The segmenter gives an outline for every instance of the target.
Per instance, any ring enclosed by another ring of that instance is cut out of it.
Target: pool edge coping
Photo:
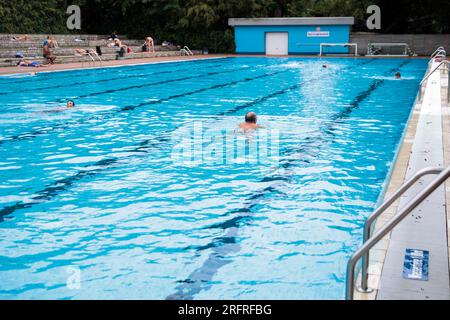
[[[387,185],[386,191],[382,199],[385,199],[403,184],[407,174],[409,165],[414,157],[412,152],[415,141],[420,117],[423,110],[423,104],[416,95],[416,99],[411,112],[411,116],[405,129],[403,137],[401,141],[399,152],[393,164],[393,169]],[[389,232],[370,252],[370,259],[371,263],[368,272],[368,280],[369,288],[374,290],[370,293],[361,293],[355,290],[354,295],[354,300],[376,300],[380,291],[381,279],[392,232]],[[441,72],[441,112],[442,132],[444,160],[444,167],[450,165],[450,125],[450,104],[446,101],[447,94],[447,90],[450,90],[450,84],[444,85],[443,76]],[[399,199],[377,219],[374,225],[374,231],[378,230],[397,213],[398,207],[401,199]],[[450,205],[450,179],[445,184],[445,197],[447,224],[447,243],[450,265]],[[359,283],[361,274],[359,272],[355,283]],[[427,75],[432,66],[427,67]],[[427,90],[427,84],[425,84],[423,90]]]

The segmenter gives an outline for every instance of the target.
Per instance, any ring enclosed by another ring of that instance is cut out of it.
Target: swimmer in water
[[[66,110],[66,109],[70,109],[74,108],[76,104],[75,103],[73,100],[68,100],[66,104],[66,108],[62,107],[61,107],[57,109],[47,110],[41,112],[46,113],[53,113],[62,112]]]
[[[245,122],[241,123],[239,126],[239,128],[243,130],[245,132],[252,130],[255,130],[259,128],[263,128],[263,127],[257,124],[257,116],[255,112],[248,112],[245,116]]]
[[[66,105],[67,108],[74,108],[75,106],[75,102],[71,100],[69,100]]]
[[[395,75],[395,79],[401,79],[401,73],[399,72],[398,71]]]

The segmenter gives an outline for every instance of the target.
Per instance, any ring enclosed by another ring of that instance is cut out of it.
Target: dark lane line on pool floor
[[[32,197],[28,203],[20,202],[13,205],[5,207],[0,211],[0,222],[4,221],[4,217],[8,216],[18,210],[28,208],[43,201],[48,201],[62,191],[73,185],[74,182],[88,176],[93,176],[100,172],[109,168],[120,160],[124,159],[129,157],[125,157],[121,158],[111,158],[102,160],[90,165],[86,165],[87,170],[80,170],[75,174],[67,178],[61,179],[56,181],[41,191],[36,192],[36,196]],[[243,83],[272,76],[286,71],[277,71],[250,78],[246,78],[241,80],[236,80],[231,82],[197,90],[182,94],[175,95],[158,101],[153,101],[142,103],[139,105],[124,107],[121,109],[131,110],[137,107],[165,102],[175,98],[191,95],[209,90],[226,87],[240,83]],[[146,153],[159,146],[162,142],[171,140],[165,136],[174,130],[167,130],[152,139],[147,139],[131,147],[132,149],[126,152],[140,152]],[[152,142],[155,138],[159,138],[157,142]],[[274,95],[272,94],[266,97],[270,98]],[[179,125],[175,130],[180,127]]]
[[[11,85],[27,83],[33,83],[45,81],[51,81],[60,80],[68,78],[79,77],[88,77],[96,74],[105,75],[108,71],[115,70],[131,69],[136,70],[151,67],[161,67],[166,66],[170,67],[175,66],[175,67],[181,64],[186,64],[199,63],[203,64],[216,62],[219,60],[228,60],[233,58],[227,57],[225,58],[217,58],[196,60],[182,61],[175,61],[163,63],[159,63],[153,64],[153,63],[138,65],[128,65],[116,67],[108,67],[97,69],[68,70],[53,72],[40,72],[40,76],[37,78],[34,77],[20,78],[16,80],[8,82],[1,81],[4,80],[0,77],[0,85]],[[70,73],[66,75],[61,75],[64,73]],[[16,79],[14,78],[4,78],[7,79]],[[56,75],[58,77],[52,77]],[[24,80],[22,81],[16,81],[18,80]]]
[[[93,81],[86,81],[57,85],[53,85],[45,87],[33,88],[27,90],[15,91],[4,92],[0,92],[0,96],[6,96],[4,95],[23,93],[40,91],[57,89],[71,87],[80,85],[91,84],[91,85],[101,83],[105,83],[113,81],[123,80],[126,79],[143,77],[155,75],[159,75],[163,74],[163,75],[180,72],[186,71],[201,70],[206,66],[202,66],[202,67],[173,70],[168,71],[154,72],[142,74],[142,73],[104,79],[97,80]],[[224,64],[214,64],[207,67],[212,68],[224,66]]]
[[[80,180],[81,178],[93,176],[107,168],[101,166],[105,166],[109,168],[111,164],[112,165],[117,161],[114,159],[106,159],[96,163],[99,168],[92,171],[87,171],[81,172],[79,176],[75,179],[68,178],[60,181],[59,180],[60,184],[56,184],[51,188],[48,189],[49,193],[46,195],[39,195],[35,198],[40,202],[48,200],[53,196],[55,196],[60,192],[64,191],[69,186],[73,185],[74,182]],[[141,148],[146,148],[148,153],[148,147],[160,147],[160,142],[154,143],[150,143],[150,140],[140,142],[140,147],[136,148],[136,150],[141,150]],[[222,237],[221,241],[225,243],[232,243],[236,237],[227,237],[229,238]],[[242,106],[250,106],[264,101],[264,99],[260,98],[252,102],[248,103]],[[33,204],[21,204],[17,209],[24,208],[30,208]],[[287,89],[278,91],[278,94],[286,93]],[[268,99],[275,96],[275,94],[271,94],[267,96],[267,100]],[[235,108],[234,110],[241,109],[239,108]],[[216,268],[220,268],[219,264]],[[204,276],[204,269],[202,273]],[[0,221],[4,221],[1,218]],[[227,246],[227,250],[229,249]]]
[[[30,132],[23,133],[5,138],[0,141],[0,146],[7,142],[15,142],[37,137],[44,134],[57,130],[63,130],[75,125],[79,125],[94,120],[100,120],[124,111],[133,110],[139,107],[168,101],[174,97],[167,97],[169,98],[164,98],[134,105],[126,106],[112,112],[108,112],[95,115],[91,117],[83,118],[78,121],[73,122],[72,120],[67,121],[59,125],[52,127],[47,127]],[[141,88],[145,86],[150,86],[164,84],[191,79],[206,77],[213,75],[228,73],[248,69],[248,67],[240,68],[229,70],[212,72],[205,74],[184,78],[172,79],[150,84],[139,86]],[[108,90],[108,92],[102,92],[102,94],[109,93],[114,93],[123,89],[117,90]],[[197,93],[197,91],[193,91],[185,94],[181,94],[181,96]],[[205,89],[207,90],[214,89],[214,87],[210,87]],[[202,90],[201,92],[206,90]]]
[[[5,207],[0,212],[0,222],[4,221],[5,217],[12,214],[18,210],[28,208],[36,204],[40,203],[42,199],[49,200],[60,192],[65,190],[75,182],[87,176],[92,176],[102,171],[110,168],[114,164],[124,158],[110,158],[98,162],[92,165],[88,165],[87,168],[100,167],[95,169],[87,170],[81,170],[72,176],[58,180],[43,190],[37,192],[37,196],[31,198],[32,201],[27,203],[19,202],[14,205]],[[322,77],[317,77],[303,81],[295,85],[283,89],[241,105],[217,115],[218,118],[224,115],[230,114],[265,101],[276,96],[284,94],[289,91],[299,88],[304,84],[321,78]],[[166,142],[171,139],[167,137],[173,130],[167,130],[151,139],[147,139],[135,145],[134,149],[128,152],[141,152],[146,153],[151,151],[152,149],[160,146],[162,142]],[[289,72],[289,70],[283,70],[262,75],[258,77],[248,78],[241,80],[219,85],[190,92],[186,94],[171,96],[174,97],[180,97],[193,94],[204,91],[232,85],[242,82],[246,82],[261,78],[275,75],[280,73]],[[169,98],[159,101],[153,101],[142,103],[139,105],[122,107],[123,110],[133,109],[140,106],[155,104],[167,101]],[[372,59],[371,60],[358,64],[359,67],[372,62],[376,60]],[[175,130],[181,126],[177,126]],[[151,141],[157,140],[158,142]],[[38,202],[35,201],[37,198]]]
[[[43,190],[37,192],[39,199],[48,195],[47,200],[49,200],[55,195],[54,190],[66,190],[59,187],[64,186],[70,187],[74,182],[79,180],[86,176],[91,176],[109,168],[113,164],[120,160],[119,158],[102,160],[92,165],[85,166],[89,168],[101,166],[101,169],[86,170],[79,171],[74,175],[70,177],[58,180],[54,183]],[[319,78],[321,77],[317,77],[278,91],[239,106],[218,115],[219,116],[229,114],[245,108],[265,101],[276,96],[281,95],[291,90],[298,88],[305,83]],[[147,150],[151,147],[158,147],[161,142],[164,142],[170,140],[165,136],[174,130],[167,130],[152,139],[157,138],[158,143],[152,143],[151,139],[147,139],[135,145],[136,147],[130,152],[148,152]],[[14,205],[5,207],[0,212],[0,222],[4,221],[4,217],[9,215],[20,209],[28,208],[37,203],[32,201],[28,203],[19,202]],[[139,105],[122,107],[122,109],[126,109],[135,108],[139,106],[161,103],[161,102],[168,101],[169,97],[161,101],[154,101],[143,103]],[[244,79],[243,81],[234,81],[230,83],[219,85],[219,87],[224,87],[236,84],[240,82],[247,82],[256,79],[256,77]],[[259,77],[260,78],[274,75],[279,73],[288,72],[289,70],[275,72],[266,74]],[[360,66],[376,61],[372,59],[357,65]],[[203,89],[200,92],[204,91],[218,88],[218,85]],[[191,95],[199,92],[197,89],[184,95]],[[36,199],[33,196],[31,200]],[[180,95],[176,95],[176,97],[180,97]],[[175,130],[180,127],[178,125]]]
[[[103,90],[105,91],[94,92],[87,94],[76,96],[69,96],[52,101],[47,101],[46,104],[57,103],[66,103],[68,99],[73,100],[78,100],[83,98],[94,97],[106,94],[110,94],[129,90],[138,89],[164,84],[172,83],[180,81],[189,80],[199,78],[207,77],[213,75],[228,73],[243,70],[249,69],[249,67],[240,68],[211,72],[204,74],[195,75],[191,75],[187,77],[172,79],[168,79],[156,82],[149,83],[113,89]],[[22,109],[21,107],[16,109]]]
[[[285,176],[266,177],[259,182],[272,181],[276,181],[276,183],[256,192],[248,197],[244,202],[249,204],[240,209],[234,210],[223,215],[226,216],[237,214],[238,215],[224,222],[215,224],[207,228],[210,229],[220,229],[227,230],[226,234],[216,238],[208,244],[198,247],[187,247],[186,250],[192,250],[201,251],[211,249],[213,251],[201,267],[193,271],[186,280],[178,281],[179,285],[176,288],[176,292],[165,299],[170,300],[192,300],[200,292],[206,290],[211,287],[210,282],[220,268],[232,262],[232,259],[227,259],[227,255],[234,254],[240,251],[240,246],[237,242],[237,237],[239,233],[239,228],[249,222],[254,216],[252,210],[258,204],[260,199],[269,194],[278,193],[277,187],[281,184],[289,182],[290,178]],[[386,81],[378,79],[373,82],[367,89],[362,92],[351,102],[349,106],[333,116],[331,122],[327,122],[319,131],[330,134],[332,128],[343,119],[349,117],[353,110],[357,109],[365,100]],[[390,75],[403,67],[411,61],[407,60],[396,67],[387,72]],[[291,160],[281,166],[286,169],[293,165],[294,161]],[[307,152],[307,144],[298,150],[303,153]],[[327,141],[327,138],[319,134],[322,140]],[[297,153],[296,151],[292,152],[288,148],[287,153]]]
[[[309,82],[318,80],[322,79],[322,75],[318,77],[312,78],[283,89],[273,93],[267,96],[263,97],[261,101],[259,100],[261,99],[256,99],[253,101],[236,107],[232,109],[220,114],[220,116],[222,116],[232,114],[237,112],[248,107],[251,107],[259,104],[262,102],[274,97],[285,94],[286,93],[294,90],[299,89],[305,84]],[[358,64],[359,67],[371,63],[376,60],[371,59],[362,63]],[[354,67],[350,67],[347,71],[351,70]],[[342,71],[344,70],[340,70],[338,71]]]

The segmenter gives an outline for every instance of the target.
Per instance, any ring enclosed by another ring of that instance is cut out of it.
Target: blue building
[[[233,18],[229,19],[229,25],[234,27],[235,33],[236,53],[241,54],[258,54],[277,55],[300,54],[320,54],[320,43],[339,43],[337,44],[349,43],[351,27],[354,23],[354,17],[329,17],[327,18]],[[342,46],[327,46],[323,51],[327,53],[349,53],[349,48]]]

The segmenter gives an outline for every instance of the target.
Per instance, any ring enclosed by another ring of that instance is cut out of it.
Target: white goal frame
[[[411,49],[410,48],[408,43],[369,43],[368,46],[367,56],[372,57],[406,57],[410,56]],[[382,46],[380,47],[387,46],[385,47],[392,46],[404,46],[404,54],[375,54],[374,55],[370,48],[374,46]]]
[[[320,51],[319,56],[323,56],[324,53],[323,50],[324,47],[333,47],[337,46],[346,47],[351,47],[351,46],[355,47],[355,56],[358,56],[358,44],[356,43],[321,43],[320,46]]]

